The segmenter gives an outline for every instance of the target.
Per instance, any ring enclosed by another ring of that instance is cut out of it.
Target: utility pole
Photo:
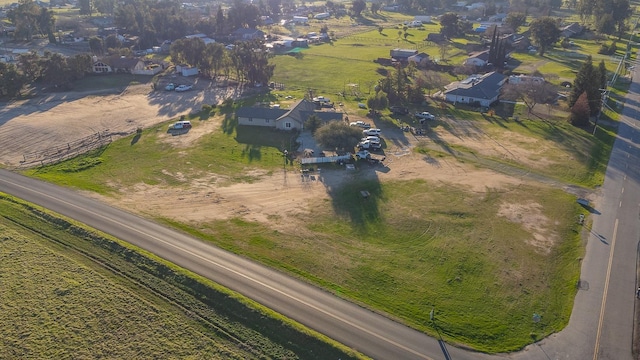
[[[601,94],[601,101],[600,108],[596,116],[593,130],[592,135],[595,135],[599,118],[601,116],[603,109],[606,105],[606,101],[608,96],[608,89],[605,88],[601,89],[603,88],[599,89],[599,90]]]

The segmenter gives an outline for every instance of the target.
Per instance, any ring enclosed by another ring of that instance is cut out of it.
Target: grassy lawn
[[[338,294],[388,312],[417,328],[433,334],[428,317],[430,307],[437,308],[440,327],[447,338],[489,352],[516,350],[533,341],[561,329],[568,321],[579,271],[581,247],[575,220],[579,211],[572,196],[551,188],[519,186],[477,193],[455,186],[416,180],[385,182],[357,179],[343,187],[330,189],[331,200],[327,203],[309,204],[315,220],[298,219],[307,226],[294,233],[275,232],[263,225],[238,219],[186,225],[161,219],[169,224],[207,239],[224,248],[298,275],[327,288]],[[71,186],[107,193],[141,183],[180,186],[191,177],[213,173],[226,176],[229,181],[256,181],[255,168],[267,172],[282,166],[280,147],[288,138],[277,138],[278,132],[267,142],[257,140],[265,137],[236,125],[226,117],[220,130],[201,138],[190,147],[177,149],[160,138],[166,130],[166,123],[144,131],[136,141],[131,137],[116,141],[103,150],[55,165],[31,171],[31,175]],[[542,139],[556,146],[541,156],[560,161],[569,155],[585,154],[577,164],[567,163],[562,172],[549,170],[549,174],[583,185],[598,184],[608,151],[605,146],[592,143],[580,130],[541,122],[524,121],[500,126],[487,124],[492,137],[498,139],[515,133]],[[533,231],[497,215],[502,205],[530,206],[558,224]],[[216,112],[193,115],[194,131],[215,116],[225,117],[230,109],[216,109]],[[543,249],[529,243],[537,230],[556,240]],[[373,196],[371,201],[362,203],[357,192],[364,186]],[[537,323],[529,321],[532,313],[542,314],[544,321]],[[519,144],[525,148],[536,142]],[[483,167],[481,156],[476,162]]]
[[[434,334],[429,321],[429,309],[436,308],[440,330],[450,340],[469,345],[478,350],[493,352],[516,350],[531,342],[563,328],[568,321],[576,289],[582,249],[580,245],[579,228],[575,223],[578,212],[574,198],[561,191],[535,187],[515,187],[498,191],[489,189],[484,193],[472,193],[458,187],[419,180],[384,183],[357,179],[332,193],[331,203],[310,204],[315,220],[295,234],[275,232],[261,225],[240,220],[200,224],[197,228],[165,221],[235,252],[295,273],[330,289],[337,294],[383,310],[424,331]],[[504,204],[539,205],[544,217],[557,222],[552,231],[542,224],[539,230],[558,241],[545,249],[530,245],[532,234],[520,224],[509,221],[497,214]],[[359,194],[360,189],[367,189],[373,196],[364,203]],[[533,312],[542,315],[543,322],[534,323],[531,319]]]
[[[0,284],[4,290],[0,294],[0,327],[3,335],[0,341],[0,358],[126,358],[293,359],[362,358],[333,344],[324,343],[325,338],[286,320],[254,303],[206,282],[200,282],[194,275],[165,264],[160,260],[121,245],[88,229],[81,228],[51,214],[43,212],[0,193],[0,230],[2,234],[0,241]]]
[[[167,135],[167,124],[160,124],[145,130],[140,136],[131,136],[123,140],[113,142],[107,147],[84,154],[65,162],[48,167],[30,170],[29,174],[51,181],[75,187],[88,189],[100,193],[114,192],[114,185],[126,187],[142,182],[151,185],[179,186],[192,177],[201,175],[205,171],[227,176],[227,182],[251,182],[257,180],[260,175],[250,174],[249,170],[262,169],[267,174],[276,167],[281,167],[283,163],[282,150],[295,145],[295,136],[289,133],[272,131],[271,136],[265,136],[264,129],[249,127],[237,127],[235,119],[231,118],[231,109],[210,112],[205,111],[189,117],[195,129],[214,116],[224,118],[222,127],[214,133],[201,138],[189,149],[178,149],[160,138]]]

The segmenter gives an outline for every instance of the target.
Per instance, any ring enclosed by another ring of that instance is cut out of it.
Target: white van
[[[179,129],[187,129],[192,127],[191,122],[189,121],[177,121],[176,123],[172,124],[170,128],[178,130]]]

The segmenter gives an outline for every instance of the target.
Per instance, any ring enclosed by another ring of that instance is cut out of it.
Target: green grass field
[[[127,247],[97,233],[74,225],[61,218],[0,194],[0,274],[0,287],[0,328],[3,335],[0,341],[0,358],[120,358],[263,359],[267,358],[292,359],[363,358],[334,344],[325,343],[326,338],[294,324],[250,301],[151,256]]]
[[[237,219],[229,221],[184,225],[162,220],[183,230],[208,239],[222,247],[306,278],[341,295],[397,316],[416,328],[432,333],[428,319],[429,308],[437,307],[443,333],[450,340],[467,344],[482,351],[497,352],[514,350],[562,328],[568,321],[580,264],[581,248],[575,220],[578,212],[572,196],[550,188],[521,186],[475,193],[457,187],[423,181],[399,181],[384,183],[357,180],[342,187],[331,190],[330,203],[310,204],[314,222],[297,219],[307,225],[296,234],[275,232],[260,224]],[[268,172],[282,166],[278,139],[258,145],[258,134],[242,134],[242,128],[236,128],[223,121],[222,129],[179,151],[157,138],[166,128],[166,123],[144,131],[136,142],[131,137],[116,141],[100,152],[88,154],[53,166],[32,170],[29,174],[59,183],[108,194],[126,189],[139,182],[169,186],[185,186],[171,174],[181,172],[186,178],[211,173],[228,176],[233,181],[257,181],[246,173],[257,168]],[[550,145],[556,144],[546,156],[561,158],[569,152],[587,152],[602,147],[573,128],[533,122],[489,127],[493,137],[508,137],[510,132],[519,132],[532,137],[547,138]],[[539,203],[545,217],[558,222],[552,227],[558,242],[547,253],[527,243],[533,232],[497,216],[498,208],[505,203],[526,204]],[[597,183],[604,165],[600,162],[608,153],[605,147],[592,165],[586,156],[579,164],[568,163],[563,177],[583,185]],[[375,200],[363,204],[356,190],[365,186]],[[544,315],[545,321],[537,324],[524,320],[534,312]],[[200,115],[194,115],[194,127],[203,126],[197,119]],[[478,158],[478,166],[488,166]],[[215,116],[226,116],[218,111]],[[434,154],[436,158],[448,155]]]

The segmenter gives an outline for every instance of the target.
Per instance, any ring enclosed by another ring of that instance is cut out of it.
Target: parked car
[[[194,87],[191,85],[180,85],[175,88],[176,93],[177,92],[182,92],[187,91],[192,89]]]
[[[392,113],[392,114],[399,115],[405,115],[409,113],[409,111],[407,108],[400,106],[392,106],[389,108]]]
[[[367,140],[363,141],[358,144],[359,149],[372,150],[377,150],[381,148],[381,144],[378,142],[374,142]]]
[[[170,129],[176,130],[187,129],[191,128],[192,126],[191,122],[189,121],[182,120],[176,122],[170,126]]]
[[[366,136],[361,139],[361,141],[370,141],[374,143],[380,143],[380,138],[377,136]]]
[[[362,151],[358,151],[355,155],[356,159],[367,159],[371,157],[371,155],[369,151],[365,150],[360,150]]]
[[[362,121],[355,121],[357,122],[352,122],[348,125],[352,126],[356,126],[367,129],[371,127],[371,125]]]
[[[415,116],[420,119],[427,120],[435,120],[435,116],[432,114],[428,112],[418,112],[420,113],[415,113]]]
[[[170,84],[166,85],[165,90],[168,91],[174,91],[175,89],[175,84],[173,83],[168,83]]]
[[[369,129],[363,130],[363,134],[366,136],[375,136],[379,137],[381,133],[381,130],[376,128],[373,128]]]

